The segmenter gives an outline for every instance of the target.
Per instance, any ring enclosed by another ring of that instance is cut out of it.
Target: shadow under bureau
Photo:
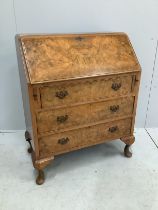
[[[126,157],[133,156],[129,149],[130,145],[134,143],[134,138],[133,134],[139,84],[140,79],[141,69],[133,49],[127,35],[123,33],[95,33],[93,34],[76,34],[52,35],[16,35],[16,41],[17,53],[22,93],[26,127],[25,137],[30,145],[28,152],[31,153],[34,167],[38,170],[38,175],[36,181],[37,185],[44,183],[44,174],[43,169],[53,160],[56,155],[68,152],[119,138],[126,144],[124,151]]]

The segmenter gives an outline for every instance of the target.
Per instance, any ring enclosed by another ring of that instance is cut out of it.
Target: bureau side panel
[[[140,83],[141,75],[141,71],[135,75],[134,78],[133,91],[135,95],[135,100],[133,110],[133,117],[131,129],[131,133],[133,136],[135,121],[137,106],[138,96]]]
[[[30,134],[33,140],[34,141],[32,141],[34,149],[35,147],[37,148],[36,128],[37,127],[33,124],[32,119],[33,114],[31,114],[31,110],[33,112],[31,105],[32,104],[31,99],[32,98],[31,95],[32,89],[27,72],[24,59],[23,56],[21,48],[21,45],[19,40],[19,36],[17,35],[15,38],[16,45],[17,57],[18,62],[19,72],[21,87],[22,96],[23,102],[24,114],[25,118],[26,130],[29,131]],[[36,157],[38,156],[38,149],[35,149]]]
[[[26,128],[27,130],[32,132],[32,128],[31,115],[29,102],[28,87],[29,82],[28,80],[27,82],[28,78],[25,68],[25,63],[22,57],[22,53],[20,43],[18,39],[18,37],[17,35],[15,39],[16,43],[17,58],[18,62],[19,72],[21,86],[21,90],[22,94],[23,104],[25,119]]]

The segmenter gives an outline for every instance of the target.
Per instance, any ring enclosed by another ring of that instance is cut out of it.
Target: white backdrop
[[[136,121],[136,127],[158,127],[158,113],[157,109],[158,103],[158,97],[156,93],[158,90],[158,56],[156,56],[158,35],[158,0],[77,0],[20,0],[0,0],[0,129],[3,130],[24,129],[25,127],[19,78],[14,41],[14,37],[16,33],[66,33],[89,32],[98,32],[113,31],[126,32],[129,36],[132,42],[142,68],[142,75]]]

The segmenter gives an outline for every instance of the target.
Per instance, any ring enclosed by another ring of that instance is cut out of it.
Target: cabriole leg
[[[121,138],[121,142],[122,140],[126,145],[124,149],[124,153],[125,157],[129,157],[128,158],[132,157],[132,152],[130,150],[130,146],[134,143],[135,139],[135,138],[133,135],[131,136]]]
[[[132,152],[128,149],[130,149],[130,145],[126,145],[124,149],[124,153],[125,157],[129,157],[128,158],[132,157]]]
[[[36,159],[35,154],[35,153],[32,146],[31,141],[32,140],[30,135],[28,131],[26,131],[25,134],[25,138],[28,143],[29,143],[30,147],[28,148],[28,152],[31,153],[32,160],[34,168],[37,170],[38,174],[36,180],[36,184],[41,185],[43,184],[45,180],[44,171],[43,171],[45,167],[51,163],[54,159],[54,156],[46,157],[47,158]]]
[[[45,179],[44,175],[44,171],[42,170],[38,170],[38,175],[36,179],[36,184],[41,185],[43,184]]]
[[[32,153],[33,152],[32,143],[31,145],[31,140],[32,140],[30,135],[28,131],[25,131],[25,138],[27,142],[28,142],[30,147],[28,149],[28,153]]]
[[[38,175],[36,179],[36,184],[41,185],[43,184],[45,180],[44,171],[43,171],[45,167],[49,165],[54,159],[54,156],[52,156],[45,158],[37,160],[35,160],[34,153],[32,153],[32,157],[34,168],[37,169],[38,173]]]

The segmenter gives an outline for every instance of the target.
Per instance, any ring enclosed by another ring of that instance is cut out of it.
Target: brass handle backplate
[[[69,139],[67,136],[66,138],[62,138],[58,140],[58,144],[64,145],[68,143]]]
[[[111,87],[114,91],[116,91],[120,89],[121,87],[121,83],[113,83]]]
[[[66,116],[57,116],[57,122],[62,123],[63,123],[68,120],[68,115],[64,115]]]
[[[114,106],[110,106],[111,113],[112,112],[117,112],[119,109],[119,105],[112,105]]]
[[[63,99],[64,98],[68,95],[68,91],[66,90],[62,90],[64,91],[60,91],[56,92],[56,97],[60,98],[58,99]]]
[[[113,126],[115,127],[110,127],[109,130],[109,132],[113,133],[117,131],[118,130],[118,126]]]

